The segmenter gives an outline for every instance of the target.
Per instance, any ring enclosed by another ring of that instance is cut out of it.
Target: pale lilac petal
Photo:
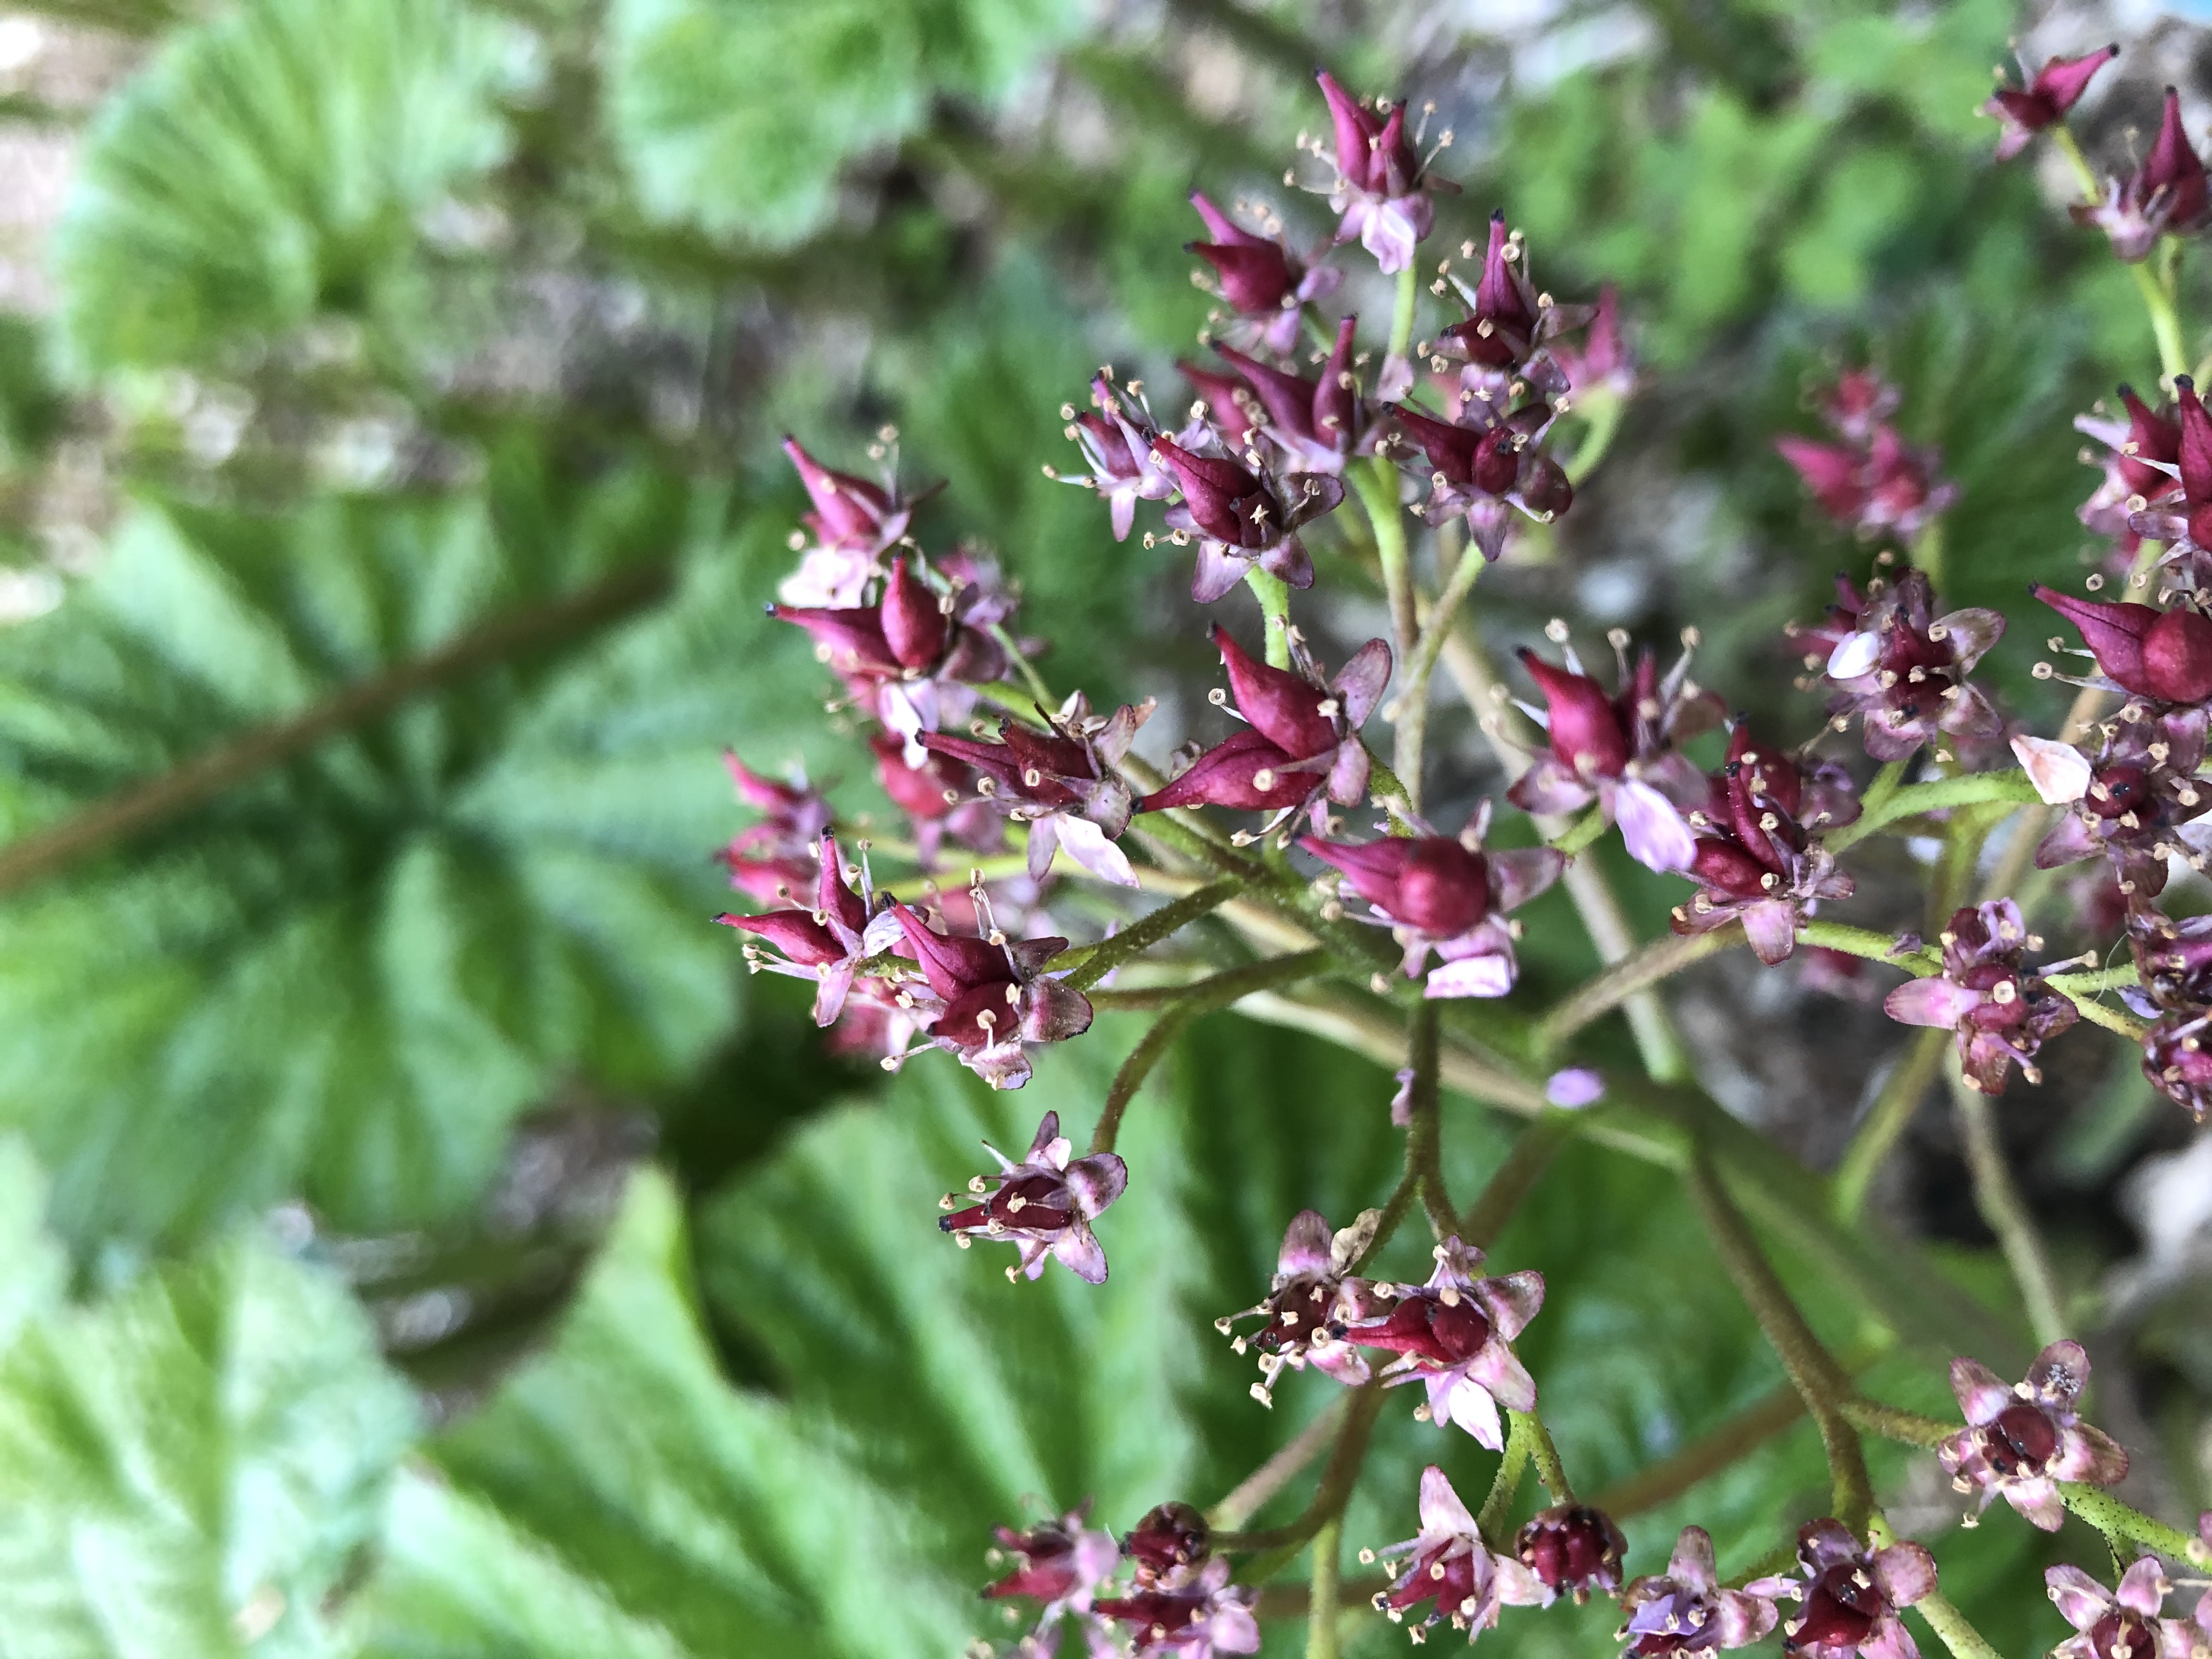
[[[1424,1469],[1419,1484],[1419,1510],[1423,1536],[1449,1534],[1473,1538],[1479,1535],[1476,1522],[1441,1468],[1431,1464]]]
[[[1936,620],[1930,632],[1942,629],[1942,634],[1935,635],[1950,643],[1954,653],[1955,672],[1962,676],[2002,636],[2006,627],[2006,618],[1996,611],[1977,607],[1960,609]]]
[[[1857,678],[1872,672],[1880,661],[1881,641],[1878,635],[1869,632],[1854,632],[1840,641],[1833,649],[1826,665],[1825,672],[1831,678],[1844,682]]]
[[[1942,1029],[1952,1028],[1987,999],[1985,993],[1971,989],[1939,975],[1908,981],[1892,989],[1884,1000],[1884,1009],[1890,1018],[1902,1023]]]
[[[1499,998],[1511,991],[1515,979],[1515,962],[1510,953],[1473,957],[1442,963],[1430,972],[1424,987],[1424,997],[1433,999],[1471,997]]]
[[[920,740],[921,733],[938,730],[938,703],[935,682],[925,679],[910,682],[885,682],[877,692],[877,712],[884,725],[904,740],[903,763],[911,769],[927,765],[931,755]]]
[[[1369,1381],[1371,1374],[1369,1362],[1349,1341],[1332,1341],[1325,1349],[1316,1342],[1307,1355],[1315,1368],[1346,1387],[1358,1387]]]
[[[1355,732],[1361,727],[1387,688],[1392,671],[1392,652],[1388,643],[1378,638],[1367,642],[1348,659],[1331,682],[1331,688],[1340,702],[1347,728]]]
[[[1126,541],[1133,529],[1136,499],[1133,490],[1123,489],[1115,490],[1110,496],[1110,520],[1113,536],[1117,542]]]
[[[1577,1109],[1592,1104],[1604,1097],[1605,1087],[1601,1075],[1595,1070],[1584,1067],[1567,1067],[1555,1073],[1547,1080],[1545,1090],[1546,1099],[1551,1105],[1567,1109]]]
[[[1068,856],[1086,871],[1103,880],[1133,888],[1139,884],[1127,857],[1096,823],[1073,814],[1059,814],[1044,822],[1056,821],[1059,846]]]
[[[857,963],[849,960],[826,965],[817,971],[817,988],[814,1006],[814,1018],[817,1027],[826,1028],[835,1024],[843,1010],[854,977]]]
[[[2048,1533],[2060,1530],[2066,1512],[2055,1480],[2049,1478],[2037,1477],[2011,1480],[2002,1486],[2002,1496],[2014,1510],[2038,1528]]]
[[[1409,1067],[1395,1073],[1395,1088],[1390,1100],[1390,1118],[1394,1126],[1402,1127],[1409,1126],[1412,1121],[1412,1091],[1417,1073]]]
[[[1063,1169],[1072,1149],[1071,1143],[1061,1136],[1056,1111],[1048,1110],[1043,1115],[1029,1151],[1027,1162],[1050,1162],[1054,1169]]]
[[[891,948],[905,937],[896,911],[887,908],[871,921],[861,933],[861,952],[867,956],[878,955]]]
[[[1934,1591],[1936,1586],[1936,1570],[1933,1557],[1924,1547],[1907,1540],[1876,1551],[1871,1559],[1875,1580],[1893,1606],[1911,1606]]]
[[[1496,1572],[1494,1582],[1496,1600],[1502,1604],[1515,1606],[1540,1606],[1547,1604],[1551,1593],[1535,1574],[1522,1563],[1510,1555],[1498,1554],[1493,1558]]]
[[[1465,1364],[1465,1374],[1499,1404],[1511,1410],[1533,1411],[1536,1404],[1536,1389],[1534,1380],[1516,1355],[1504,1342],[1492,1339]]]
[[[1856,1561],[1862,1553],[1858,1540],[1836,1519],[1826,1518],[1808,1523],[1799,1534],[1800,1562],[1815,1574],[1840,1563]]]
[[[1724,1649],[1740,1648],[1760,1639],[1772,1631],[1779,1617],[1773,1602],[1735,1591],[1720,1591],[1717,1598],[1717,1606],[1713,1622],[1717,1646]],[[1707,1577],[1710,1583],[1711,1571],[1708,1566]]]
[[[1031,880],[1042,882],[1048,872],[1060,841],[1059,828],[1063,815],[1051,814],[1033,821],[1030,827],[1026,844],[1026,867]]]
[[[1863,1659],[1919,1659],[1919,1651],[1913,1638],[1899,1619],[1893,1613],[1881,1618],[1870,1638],[1860,1644],[1859,1652]]]
[[[1208,1620],[1210,1644],[1215,1650],[1226,1653],[1248,1654],[1258,1651],[1261,1640],[1261,1632],[1252,1613],[1248,1608],[1232,1606],[1216,1609]]]
[[[1686,1526],[1680,1535],[1670,1560],[1668,1575],[1686,1589],[1701,1595],[1711,1595],[1717,1583],[1712,1540],[1703,1528]]]
[[[2021,733],[2012,738],[2011,748],[2041,799],[2048,805],[2068,804],[2083,799],[2092,779],[2090,759],[2073,744]]]
[[[2148,1617],[2157,1617],[2171,1587],[2159,1559],[2147,1554],[2137,1559],[2120,1579],[2114,1598],[2122,1607]]]
[[[1422,1371],[1406,1374],[1419,1377],[1426,1395],[1431,1421],[1440,1425],[1448,1425],[1451,1421],[1451,1391],[1457,1379],[1455,1374],[1449,1372]]]
[[[1463,1376],[1451,1383],[1449,1393],[1450,1419],[1488,1449],[1503,1450],[1504,1435],[1497,1403],[1480,1383]]]
[[[1563,816],[1586,807],[1595,797],[1591,787],[1554,755],[1547,752],[1507,791],[1509,801],[1527,811],[1540,815]]]
[[[2062,1339],[2045,1346],[2031,1366],[2027,1380],[2028,1386],[2053,1403],[2069,1405],[2078,1400],[2087,1385],[2090,1367],[2086,1352],[2078,1342]]]
[[[1241,582],[1251,562],[1248,559],[1232,557],[1223,544],[1202,537],[1199,539],[1191,590],[1194,603],[1209,605],[1223,598]]]
[[[2130,1466],[2130,1456],[2126,1450],[2103,1431],[2089,1425],[2076,1425],[2064,1434],[2062,1454],[2053,1460],[2048,1472],[2053,1480],[2075,1480],[2099,1486],[2114,1485],[2125,1478]]]
[[[2062,1616],[2078,1631],[2088,1632],[2115,1604],[2112,1592],[2078,1567],[2069,1564],[2047,1568],[2045,1576],[2050,1597]]]
[[[1472,1291],[1500,1336],[1508,1342],[1516,1338],[1542,1308],[1546,1295],[1546,1282],[1540,1270],[1523,1270],[1510,1274],[1476,1281]]]
[[[1486,854],[1494,893],[1494,908],[1499,911],[1510,911],[1548,889],[1557,881],[1565,868],[1565,858],[1553,848],[1497,850]]]
[[[1355,805],[1365,798],[1371,775],[1371,762],[1364,746],[1355,737],[1339,745],[1329,769],[1327,787],[1329,798],[1340,805]]]
[[[2058,868],[2090,857],[2099,850],[2099,843],[2092,831],[2077,813],[2066,813],[2038,846],[2033,859],[2038,869]]]
[[[1654,787],[1635,780],[1623,778],[1613,786],[1614,813],[1629,854],[1645,867],[1660,872],[1677,872],[1688,869],[1695,856],[1695,836],[1676,807]]]
[[[1414,382],[1414,373],[1409,359],[1400,353],[1385,356],[1377,380],[1376,395],[1382,402],[1397,402],[1411,391]]]
[[[1079,1278],[1091,1284],[1103,1284],[1108,1278],[1108,1266],[1104,1250],[1087,1225],[1079,1219],[1064,1231],[1052,1247],[1052,1254]]]
[[[1096,1217],[1116,1200],[1125,1192],[1127,1182],[1127,1165],[1118,1155],[1110,1152],[1091,1154],[1066,1164],[1064,1178],[1080,1213],[1087,1218]]]
[[[1788,959],[1794,951],[1798,919],[1795,908],[1787,902],[1769,900],[1758,902],[1744,907],[1739,914],[1747,939],[1761,961],[1770,967]]]
[[[1278,1259],[1278,1273],[1286,1276],[1326,1273],[1331,1267],[1331,1231],[1326,1218],[1317,1211],[1308,1209],[1297,1213],[1287,1228]]]

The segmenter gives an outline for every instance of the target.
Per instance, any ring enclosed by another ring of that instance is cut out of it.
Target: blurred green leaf
[[[21,1033],[0,1063],[0,1120],[26,1127],[55,1171],[58,1213],[71,1237],[180,1237],[244,1206],[299,1192],[359,1232],[422,1222],[468,1201],[495,1164],[510,1119],[563,1081],[617,1093],[678,1082],[732,1026],[736,952],[708,921],[720,896],[706,858],[732,822],[714,750],[723,740],[764,741],[811,695],[811,674],[776,672],[778,639],[748,657],[727,655],[760,592],[750,558],[726,541],[719,499],[646,472],[610,473],[594,485],[556,483],[532,457],[510,455],[482,495],[434,502],[327,501],[277,520],[148,502],[126,520],[100,573],[63,611],[0,638],[0,817],[20,836],[167,778],[226,744],[261,740],[338,695],[456,649],[483,652],[467,673],[356,722],[24,890],[0,907],[0,1000]],[[673,605],[617,629],[656,561],[690,550]],[[543,637],[507,639],[516,618],[557,617],[577,592],[609,596]]]
[[[609,114],[614,139],[642,208],[651,216],[757,243],[787,246],[817,228],[830,216],[839,173],[848,161],[894,143],[923,125],[939,94],[992,100],[1002,97],[1042,52],[1079,31],[1084,9],[1042,0],[613,0],[608,13]]]
[[[381,1522],[386,1483],[416,1425],[411,1395],[380,1364],[367,1320],[339,1285],[248,1237],[220,1243],[195,1262],[148,1278],[87,1308],[42,1308],[0,1361],[0,1644],[21,1659],[201,1658],[243,1653],[305,1658],[348,1650],[335,1607]],[[38,1212],[16,1150],[9,1152],[0,1201],[11,1237],[35,1232]]]
[[[367,315],[404,264],[419,257],[424,218],[504,160],[509,144],[499,100],[528,92],[538,71],[529,34],[456,0],[252,0],[173,37],[151,66],[102,112],[82,162],[55,245],[66,337],[81,364],[95,371],[128,365],[198,364],[326,313]]]

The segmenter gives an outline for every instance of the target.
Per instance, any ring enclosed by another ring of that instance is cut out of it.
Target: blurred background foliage
[[[1093,1496],[1111,1526],[1169,1497],[1211,1503],[1326,1403],[1311,1378],[1262,1413],[1209,1322],[1261,1293],[1290,1214],[1376,1201],[1396,1157],[1382,1071],[1308,1039],[1218,1017],[1194,1030],[1124,1134],[1133,1184],[1108,1225],[1112,1283],[1020,1285],[916,1236],[987,1138],[1020,1146],[1043,1106],[1084,1124],[1131,1032],[1110,1019],[1005,1100],[932,1057],[893,1081],[824,1055],[787,985],[743,978],[709,854],[736,823],[716,753],[807,765],[853,813],[878,811],[864,754],[831,731],[805,641],[763,622],[801,499],[775,447],[787,429],[842,466],[891,424],[908,478],[948,478],[921,533],[987,544],[1019,580],[1054,684],[1161,700],[1159,748],[1190,734],[1211,665],[1173,550],[1112,543],[1096,501],[1049,482],[1066,404],[1103,362],[1166,387],[1207,306],[1188,283],[1187,190],[1272,202],[1314,240],[1325,216],[1281,180],[1322,62],[1354,86],[1434,101],[1462,180],[1432,246],[1447,251],[1502,204],[1562,295],[1617,282],[1647,371],[1620,441],[1569,520],[1483,582],[1484,629],[1502,648],[1565,614],[1584,633],[1702,631],[1698,677],[1794,738],[1820,712],[1788,697],[1779,627],[1870,554],[1814,520],[1771,446],[1837,367],[1875,363],[1962,491],[1947,534],[1953,599],[2003,606],[2084,558],[2074,414],[2156,362],[2133,289],[2031,161],[1997,170],[1977,106],[2013,31],[2044,52],[2130,42],[2078,118],[2093,154],[2124,155],[2160,82],[2179,81],[2203,128],[2203,38],[2153,10],[1790,0],[1266,4],[1201,0],[58,0],[0,18],[0,1655],[946,1655],[975,1633],[988,1527]],[[2212,1174],[2110,1050],[2079,1038],[2007,1107],[2008,1131],[2091,1322],[2106,1421],[2138,1449],[2138,1499],[2177,1514],[2208,1499]],[[1590,1488],[1632,1476],[1780,1382],[1665,1176],[1577,1148],[1496,1253],[1549,1275],[1553,1304],[1524,1346],[1570,1463]],[[1832,1155],[1899,1039],[1863,999],[1717,961],[1682,994],[1705,1079],[1731,1108],[1818,1161]],[[1637,1571],[1694,1517],[1741,1567],[1821,1501],[1818,1447],[1803,1427],[1631,1529]],[[1957,1600],[2010,1652],[2061,1633],[2033,1579],[2051,1543],[1999,1523],[1938,1545]],[[1888,1174],[1881,1204],[1980,1284],[1990,1264],[1944,1126],[1928,1123]],[[1355,1546],[1407,1534],[1414,1471],[1439,1448],[1393,1413],[1346,1532]],[[1381,615],[1342,514],[1316,538],[1329,590],[1315,631],[1363,638]],[[1452,825],[1498,780],[1466,712],[1438,711],[1439,819]],[[1601,1651],[1610,1610],[1509,1622],[1485,1644],[1543,1655]],[[1957,1511],[1924,1459],[1881,1468],[1899,1522],[1932,1534]],[[1533,911],[1527,956],[1534,998],[1589,969],[1577,932]],[[2032,719],[2051,712],[2025,617],[1985,671]],[[1462,1191],[1497,1161],[1504,1133],[1457,1102],[1447,1133]],[[1881,1361],[1871,1386],[1905,1404],[1944,1403],[1924,1353]],[[1674,890],[1624,864],[1615,875],[1652,931]],[[1854,920],[1897,922],[1907,902],[1875,874]],[[2188,272],[2184,317],[2212,320],[2212,285]],[[1459,1443],[1443,1455],[1479,1490],[1487,1455]]]

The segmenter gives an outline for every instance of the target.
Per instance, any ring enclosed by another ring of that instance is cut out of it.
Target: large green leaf
[[[301,1190],[342,1225],[363,1231],[420,1222],[468,1200],[494,1165],[509,1120],[566,1079],[602,1091],[652,1090],[682,1079],[732,1022],[734,951],[708,922],[719,896],[706,857],[731,818],[714,751],[805,696],[811,679],[776,674],[774,649],[732,665],[726,644],[757,578],[723,531],[718,502],[649,473],[610,475],[591,488],[554,484],[526,459],[508,459],[483,495],[434,502],[325,502],[281,520],[146,504],[126,520],[99,576],[60,612],[0,639],[0,820],[21,836],[251,734],[277,730],[340,690],[499,627],[690,547],[674,605],[622,628],[590,616],[329,737],[0,904],[0,1001],[15,1036],[0,1062],[0,1121],[27,1127],[56,1175],[58,1214],[72,1236],[179,1237],[237,1207]]]
[[[851,159],[902,138],[921,126],[939,92],[988,98],[1001,95],[1041,52],[1074,32],[1084,8],[1048,0],[613,0],[608,16],[608,104],[612,135],[640,203],[653,217],[693,225],[714,235],[776,245],[799,240],[828,217],[840,169]]]
[[[498,100],[526,87],[536,71],[528,35],[457,0],[254,0],[179,34],[102,117],[86,152],[56,245],[68,338],[88,367],[204,362],[223,347],[295,327],[322,312],[362,313],[417,246],[422,216],[502,160],[509,144]]]
[[[416,1425],[412,1398],[379,1361],[368,1323],[340,1285],[253,1238],[238,1238],[86,1308],[45,1304],[0,1357],[0,1651],[12,1659],[210,1659],[243,1652],[307,1659],[348,1648],[331,1612],[381,1523],[387,1481]],[[10,1146],[0,1215],[12,1240],[37,1236],[36,1182],[17,1180],[21,1148]]]

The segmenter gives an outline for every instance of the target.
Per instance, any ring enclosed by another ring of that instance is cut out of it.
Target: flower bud
[[[1538,1514],[1522,1528],[1515,1545],[1517,1556],[1552,1592],[1571,1594],[1577,1603],[1586,1600],[1592,1588],[1614,1595],[1622,1583],[1621,1563],[1627,1547],[1624,1534],[1607,1515],[1587,1505],[1559,1504]]]

